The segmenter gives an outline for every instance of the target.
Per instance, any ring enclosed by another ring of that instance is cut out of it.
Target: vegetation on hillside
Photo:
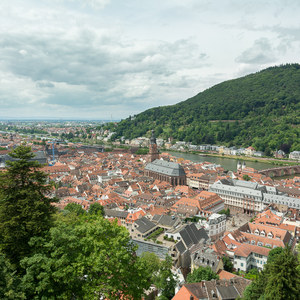
[[[187,100],[171,106],[165,106],[150,109],[133,117],[123,120],[112,130],[117,132],[112,139],[123,137],[132,139],[141,136],[150,136],[151,130],[155,129],[156,136],[166,139],[170,137],[195,144],[221,144],[241,146],[252,146],[257,150],[264,151],[268,156],[272,150],[281,149],[287,152],[300,149],[300,64],[288,64],[283,66],[271,67],[260,72],[237,79],[227,81],[214,86]]]

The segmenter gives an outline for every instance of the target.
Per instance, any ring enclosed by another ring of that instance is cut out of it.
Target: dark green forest
[[[288,64],[268,68],[262,71],[218,84],[206,90],[187,100],[174,105],[153,108],[132,117],[122,120],[115,129],[116,133],[112,139],[117,139],[123,136],[130,139],[141,136],[150,136],[150,131],[154,128],[157,136],[166,139],[170,137],[174,139],[199,144],[223,144],[229,146],[252,146],[257,150],[263,151],[270,155],[271,151],[281,149],[288,152],[300,149],[300,64]]]

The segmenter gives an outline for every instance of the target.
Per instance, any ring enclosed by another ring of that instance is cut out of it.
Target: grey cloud
[[[236,62],[240,63],[251,64],[264,64],[268,63],[273,62],[276,60],[274,54],[275,51],[273,50],[271,45],[268,39],[266,38],[262,38],[260,39],[255,41],[253,46],[245,51],[239,56],[236,58]]]
[[[54,88],[55,86],[54,84],[48,81],[38,81],[37,83],[36,81],[36,86],[40,88]]]
[[[54,104],[64,106],[77,106],[81,107],[91,105],[99,106],[104,104],[111,105],[125,101],[129,103],[135,103],[136,99],[143,99],[143,102],[152,102],[151,96],[156,94],[155,89],[164,81],[172,82],[172,88],[188,88],[189,77],[178,75],[178,71],[201,68],[206,65],[207,55],[199,50],[198,45],[188,40],[179,40],[173,43],[161,42],[144,43],[140,41],[123,42],[119,41],[119,37],[99,37],[93,32],[86,31],[79,31],[75,38],[51,35],[16,35],[4,34],[0,39],[0,57],[4,58],[1,62],[2,66],[9,72],[29,79],[36,83],[36,87],[41,89],[52,88],[51,95],[42,100],[45,104]],[[64,84],[68,86],[61,90],[58,84]],[[76,37],[84,35],[88,38],[82,39]],[[75,87],[82,87],[79,92]]]

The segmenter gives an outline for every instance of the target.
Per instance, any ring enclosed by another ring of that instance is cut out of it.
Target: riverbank
[[[299,162],[295,161],[287,160],[283,159],[279,159],[264,157],[249,157],[245,156],[223,155],[215,153],[204,152],[190,151],[178,151],[167,149],[162,149],[163,151],[170,152],[179,152],[187,154],[191,154],[198,155],[204,157],[214,157],[232,159],[239,161],[243,161],[260,162],[267,163],[276,166],[284,166],[295,165],[299,165]]]

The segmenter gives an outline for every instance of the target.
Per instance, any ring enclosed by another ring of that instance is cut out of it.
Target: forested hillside
[[[214,144],[224,144],[230,146],[252,146],[259,150],[269,153],[273,150],[282,148],[286,151],[300,150],[300,64],[289,64],[281,66],[271,67],[260,72],[236,79],[227,81],[214,86],[185,101],[179,103],[175,105],[153,108],[134,116],[121,121],[118,125],[113,139],[122,137],[131,138],[150,135],[150,130],[155,129],[157,136],[167,139],[171,136],[175,139],[199,144],[205,143]]]

